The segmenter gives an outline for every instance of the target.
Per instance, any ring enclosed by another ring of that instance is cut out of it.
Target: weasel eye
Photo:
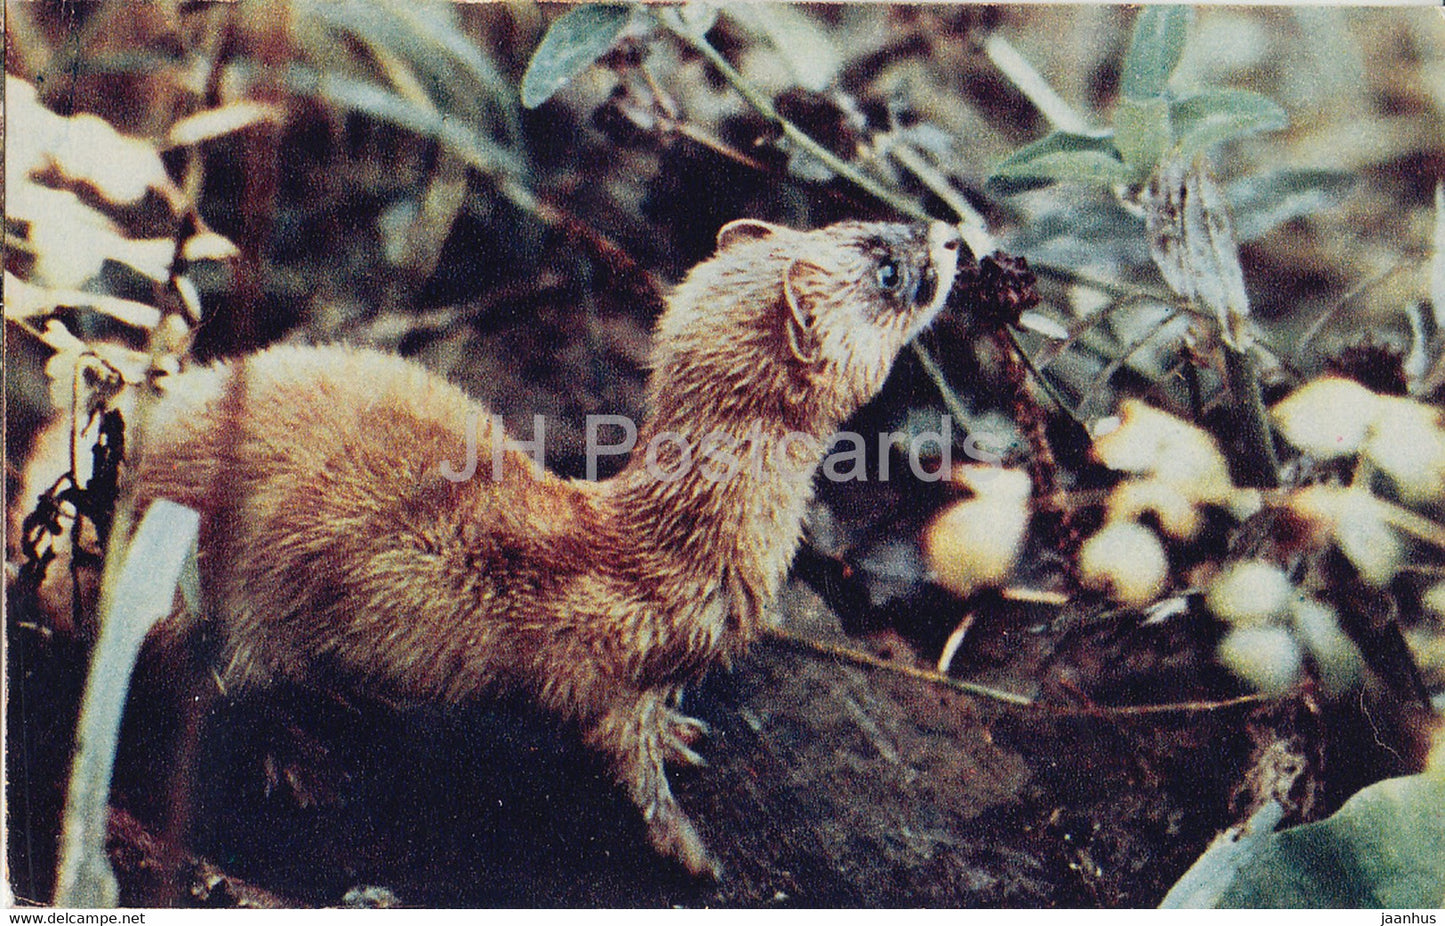
[[[891,259],[886,259],[878,266],[875,276],[876,283],[881,290],[890,292],[898,288],[902,279],[897,262]]]

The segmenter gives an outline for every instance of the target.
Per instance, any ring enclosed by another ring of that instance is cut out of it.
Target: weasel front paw
[[[676,860],[692,874],[718,878],[720,870],[692,824],[672,794],[663,763],[674,760],[699,765],[704,761],[690,746],[709,730],[706,724],[667,705],[664,693],[644,690],[604,715],[588,735],[590,741],[613,755],[617,777],[642,812],[651,843],[658,852]]]
[[[676,802],[669,800],[660,804],[651,806],[644,812],[651,844],[659,853],[676,860],[693,875],[720,880],[722,876],[722,868],[709,853],[691,821]]]

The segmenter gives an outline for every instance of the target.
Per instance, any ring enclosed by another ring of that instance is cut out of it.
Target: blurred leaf
[[[73,192],[50,189],[26,180],[16,185],[6,185],[6,220],[27,223],[25,236],[35,257],[35,263],[30,275],[33,282],[60,288],[80,288],[95,276],[116,243],[123,240],[118,229],[107,218],[84,204]]]
[[[119,902],[119,890],[105,850],[111,780],[122,715],[131,676],[144,639],[152,627],[172,611],[185,561],[194,555],[200,516],[192,510],[164,499],[154,502],[146,512],[113,579],[102,592],[102,619],[81,711],[64,821],[55,899],[56,905],[72,907],[111,907]]]
[[[175,240],[168,238],[135,239],[118,237],[111,242],[105,257],[131,267],[157,283],[165,283],[170,277],[175,255]]]
[[[167,134],[166,145],[171,147],[192,145],[243,130],[253,125],[265,122],[280,124],[283,117],[281,109],[274,105],[251,101],[242,101],[195,113],[174,123]]]
[[[1239,327],[1248,314],[1248,305],[1228,208],[1221,191],[1209,176],[1201,159],[1190,162],[1175,160],[1160,168],[1153,178],[1145,198],[1147,232],[1154,261],[1171,288],[1217,318],[1225,342],[1236,347]]]
[[[95,115],[59,116],[40,105],[30,84],[7,75],[6,215],[34,260],[28,283],[63,294],[69,305],[84,305],[128,323],[150,328],[145,305],[78,292],[99,274],[106,260],[124,264],[159,282],[169,281],[177,244],[173,238],[131,238],[102,209],[123,217],[125,209],[153,193],[174,207],[181,199],[153,142],[123,134]],[[220,130],[248,122],[270,111],[249,103],[206,112],[178,123],[184,136],[200,137]],[[224,259],[237,253],[233,244],[203,227],[187,241],[184,257]]]
[[[322,21],[362,40],[379,58],[400,60],[422,80],[425,95],[443,110],[465,115],[468,121],[476,121],[481,111],[476,105],[478,99],[490,100],[502,123],[500,134],[510,143],[520,140],[521,129],[512,84],[468,37],[459,30],[453,4],[402,2],[395,0],[314,0],[304,6]]]
[[[1283,109],[1267,97],[1249,91],[1232,89],[1214,89],[1183,97],[1171,103],[1170,115],[1181,156],[1187,158],[1222,140],[1256,132],[1286,128],[1288,120]]]
[[[417,4],[409,0],[387,3],[392,13],[411,28],[414,34],[428,41],[448,53],[451,59],[465,66],[465,70],[482,86],[491,90],[497,100],[511,103],[515,98],[511,82],[476,45],[460,32],[454,19],[454,6],[450,4]]]
[[[1335,171],[1287,168],[1245,176],[1226,187],[1226,197],[1230,203],[1235,217],[1236,238],[1240,243],[1258,239],[1286,222],[1313,214],[1330,207],[1354,182],[1352,175]]]
[[[1161,95],[1182,53],[1193,16],[1193,10],[1187,6],[1148,6],[1141,8],[1137,16],[1131,42],[1121,69],[1120,82],[1120,93],[1123,98],[1144,99]]]
[[[1028,310],[1020,314],[1018,325],[1022,329],[1032,331],[1052,340],[1059,341],[1066,341],[1069,337],[1069,330],[1063,324],[1051,317],[1034,310]]]
[[[589,67],[612,47],[628,23],[631,13],[629,7],[587,4],[572,9],[552,23],[533,55],[522,80],[521,93],[523,105],[530,109],[542,105],[563,86]]]
[[[233,242],[218,233],[206,231],[189,237],[184,244],[182,255],[186,261],[213,260],[219,261],[237,257],[239,250]]]
[[[798,7],[784,3],[744,3],[729,5],[726,13],[754,34],[766,39],[785,61],[800,87],[817,92],[822,91],[830,84],[841,66],[841,57],[823,28]]]
[[[29,182],[10,189],[6,204],[8,218],[26,223],[26,238],[36,258],[30,282],[59,289],[79,289],[94,278],[107,260],[125,265],[160,283],[169,281],[175,255],[175,241],[171,238],[128,238],[106,217],[82,202],[74,193],[46,188]],[[203,232],[189,239],[183,253],[187,260],[226,259],[238,253],[231,241],[212,232]]]
[[[1244,868],[1217,903],[1221,908],[1438,908],[1445,897],[1445,778],[1439,771],[1383,781],[1362,789],[1329,819],[1273,834],[1259,856]]]
[[[8,318],[26,318],[49,314],[61,308],[87,308],[110,317],[127,325],[148,330],[159,323],[161,316],[159,309],[147,304],[105,295],[70,289],[53,289],[32,285],[15,277],[7,271],[4,275],[4,315]]]
[[[1035,260],[1058,266],[1085,267],[1093,268],[1092,272],[1119,273],[1121,268],[1146,269],[1152,266],[1140,216],[1122,206],[1114,196],[1106,196],[1080,202],[1059,201],[1051,204],[1052,208],[1037,212],[1030,221],[1010,231],[1000,244],[1006,251],[1025,253],[1031,262]]]
[[[469,165],[487,176],[502,174],[517,178],[525,173],[525,167],[514,153],[501,147],[488,138],[431,108],[419,104],[376,84],[336,74],[317,74],[293,67],[289,78],[299,93],[316,93],[341,107],[358,111],[383,121],[436,140],[453,151]]]
[[[1136,179],[1142,179],[1158,164],[1171,139],[1170,103],[1164,97],[1136,98],[1124,97],[1119,100],[1114,113],[1115,144],[1124,162],[1131,168]]]
[[[998,175],[1006,178],[1037,179],[1083,183],[1104,186],[1127,182],[1131,173],[1114,153],[1099,151],[1078,151],[1049,154],[1032,159],[1028,164],[1008,169]]]
[[[1339,510],[1336,519],[1336,540],[1341,551],[1355,567],[1364,581],[1376,587],[1381,587],[1392,581],[1402,564],[1404,557],[1404,545],[1402,539],[1387,519],[1388,511],[1380,508],[1372,494],[1360,487],[1352,487],[1343,491],[1336,497]]]
[[[1044,138],[1018,149],[998,164],[989,177],[989,183],[1007,194],[1056,181],[1075,181],[1107,186],[1128,181],[1129,170],[1120,158],[1109,134],[1088,135],[1056,131]]]
[[[31,174],[53,170],[71,183],[88,185],[108,204],[134,205],[152,189],[168,200],[177,194],[155,146],[150,141],[122,134],[98,116],[86,113],[65,117],[50,111],[37,101],[35,89],[27,82],[7,73],[5,83],[5,182],[7,191],[32,183]],[[7,204],[7,214],[14,213]]]

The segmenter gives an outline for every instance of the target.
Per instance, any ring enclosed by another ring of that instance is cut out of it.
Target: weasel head
[[[653,391],[687,385],[691,367],[710,366],[715,380],[720,367],[731,387],[747,385],[763,392],[782,390],[793,400],[806,400],[819,410],[819,424],[834,426],[878,392],[901,348],[936,316],[953,283],[963,245],[955,229],[941,222],[910,224],[848,221],[804,233],[752,219],[731,222],[719,231],[717,254],[696,268],[679,287],[658,327]],[[711,393],[726,392],[714,380]]]

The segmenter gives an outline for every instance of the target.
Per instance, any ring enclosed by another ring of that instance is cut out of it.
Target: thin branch
[[[1057,717],[1082,716],[1105,717],[1217,711],[1245,705],[1257,704],[1286,697],[1288,693],[1277,696],[1254,693],[1221,700],[1202,700],[1134,705],[1095,705],[1072,707],[1042,703],[1015,693],[975,683],[967,682],[930,670],[882,659],[857,650],[817,640],[779,628],[767,630],[768,636],[786,645],[946,687],[982,698],[1018,707],[1033,709]]]
[[[668,116],[658,115],[658,125],[665,132],[671,132],[683,137],[727,159],[764,174],[768,173],[768,168],[763,163],[695,126]]]
[[[1102,390],[1115,373],[1136,353],[1161,332],[1178,316],[1172,309],[1166,316],[1125,346],[1123,350],[1114,356],[1089,384],[1082,394],[1079,405],[1081,410],[1086,409],[1097,393]]]
[[[939,198],[958,218],[962,226],[961,231],[973,253],[980,256],[990,254],[997,250],[997,245],[992,235],[988,232],[984,218],[948,180],[940,171],[926,160],[913,146],[896,141],[887,147],[888,153]]]
[[[1079,134],[1091,131],[1087,121],[1062,98],[1033,66],[1001,34],[993,33],[986,42],[983,50],[989,59],[1010,82],[1033,103],[1037,110],[1058,130]]]
[[[1022,707],[1033,707],[1037,704],[1026,696],[974,683],[965,682],[934,671],[882,659],[854,649],[824,642],[778,628],[767,630],[769,636],[793,647],[812,651],[817,653],[947,687],[987,699]]]
[[[909,345],[926,373],[933,381],[940,394],[946,409],[955,422],[965,426],[972,418],[964,406],[961,398],[948,382],[945,374],[931,354],[917,339]]]
[[[791,142],[821,162],[836,174],[900,212],[922,222],[931,218],[918,203],[893,191],[840,158],[779,113],[767,96],[747,81],[707,39],[687,26],[676,9],[664,8],[651,11],[660,23],[707,59],[739,94],[765,118],[776,125]]]
[[[1045,376],[1019,341],[1017,333],[1011,327],[1006,332],[1012,350],[1055,405],[1081,427],[1087,428],[1087,424],[1080,416],[1077,410],[1071,406],[1053,383]]]
[[[1133,300],[1148,299],[1172,306],[1178,309],[1189,309],[1188,304],[1171,291],[1155,290],[1106,280],[1083,273],[1075,269],[1054,264],[1049,262],[1030,259],[1029,266],[1032,271],[1093,289],[1121,300]]]

